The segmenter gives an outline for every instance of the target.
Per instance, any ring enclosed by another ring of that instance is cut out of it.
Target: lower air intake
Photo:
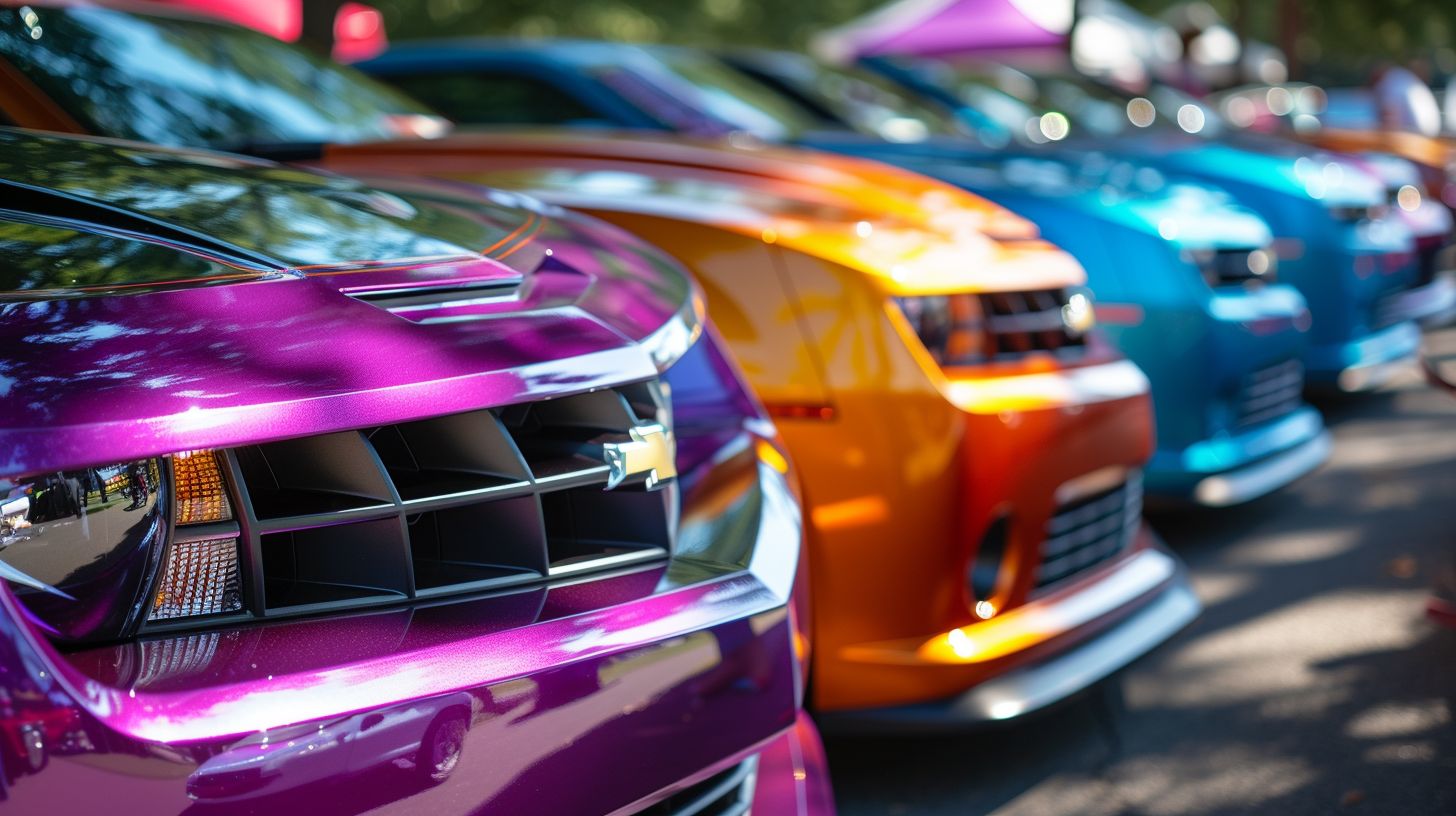
[[[637,816],[740,816],[749,813],[755,789],[757,765],[757,758],[753,757],[692,786],[679,791],[660,803],[638,812]]]
[[[1034,584],[1034,590],[1046,589],[1116,557],[1129,547],[1136,532],[1142,507],[1142,482],[1140,474],[1134,473],[1128,480],[1111,488],[1067,503],[1059,507],[1047,524]]]

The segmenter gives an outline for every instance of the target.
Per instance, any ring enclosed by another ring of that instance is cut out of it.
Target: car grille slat
[[[1302,364],[1296,359],[1288,359],[1256,370],[1245,377],[1234,399],[1233,407],[1236,427],[1242,429],[1285,416],[1297,410],[1303,403],[1304,372]]]
[[[247,617],[272,617],[393,603],[405,600],[519,585],[664,559],[673,547],[674,489],[646,490],[643,477],[633,477],[609,492],[606,445],[631,443],[633,430],[665,414],[664,397],[654,383],[641,383],[569,397],[226,450],[222,456],[238,497]],[[164,623],[147,631],[178,628]]]
[[[1142,505],[1142,486],[1140,474],[1133,474],[1126,481],[1097,493],[1068,502],[1059,507],[1047,523],[1032,591],[1041,591],[1081,572],[1115,557],[1130,546],[1137,527]]]
[[[1050,289],[1012,292],[985,293],[979,296],[984,317],[986,357],[992,361],[1009,360],[1034,352],[1049,352],[1063,356],[1080,354],[1085,348],[1085,335],[1069,327],[1063,315],[1063,309],[1069,302],[1071,295],[1067,290]]]

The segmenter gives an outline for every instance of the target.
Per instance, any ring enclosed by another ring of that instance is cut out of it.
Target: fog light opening
[[[988,527],[974,553],[967,570],[967,587],[973,602],[973,610],[977,618],[984,620],[994,616],[998,610],[995,601],[1006,558],[1010,523],[1009,516],[1000,516]]]

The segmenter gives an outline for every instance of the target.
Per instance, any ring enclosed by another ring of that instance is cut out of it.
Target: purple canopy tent
[[[1064,51],[1073,21],[1073,0],[899,0],[845,25],[823,33],[815,39],[814,49],[827,60],[843,61],[874,54],[905,54],[923,56],[948,56],[972,52],[1036,49]]]
[[[943,58],[969,57],[1020,64],[1066,64],[1069,55],[1079,70],[1133,84],[1145,79],[1149,69],[1156,70],[1177,61],[1182,45],[1173,29],[1113,0],[955,0],[899,0],[857,20],[819,34],[812,47],[821,58],[842,63],[864,56],[891,54]]]

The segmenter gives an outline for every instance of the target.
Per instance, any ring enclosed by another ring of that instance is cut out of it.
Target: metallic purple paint
[[[660,375],[673,384],[682,503],[677,556],[661,566],[473,598],[433,601],[330,617],[217,628],[69,651],[57,647],[9,587],[0,584],[0,797],[19,813],[246,813],[628,813],[755,755],[797,783],[758,791],[759,813],[832,814],[823,774],[801,780],[809,725],[798,712],[803,688],[788,600],[795,584],[802,530],[798,505],[780,457],[764,454],[773,434],[709,332],[696,342],[697,296],[673,263],[622,232],[540,207],[522,220],[542,222],[506,264],[484,255],[394,269],[354,262],[339,270],[280,267],[274,279],[85,297],[12,297],[0,306],[0,382],[9,392],[0,413],[0,475],[16,476],[380,424],[563,395]],[[521,281],[512,293],[423,315],[367,297],[500,279]],[[439,193],[468,211],[466,192]]]

